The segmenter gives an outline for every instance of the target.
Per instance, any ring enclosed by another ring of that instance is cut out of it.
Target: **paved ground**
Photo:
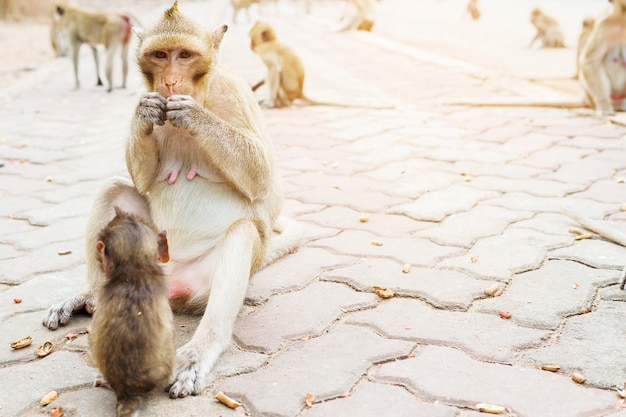
[[[308,72],[308,94],[317,99],[397,105],[393,110],[311,107],[264,111],[283,173],[287,199],[284,210],[303,224],[307,240],[299,250],[254,275],[236,328],[232,346],[216,367],[210,387],[201,395],[174,401],[161,392],[147,403],[144,416],[386,416],[477,417],[476,403],[504,405],[510,417],[626,417],[614,387],[625,384],[626,296],[617,285],[626,249],[596,236],[578,241],[571,228],[582,230],[564,211],[608,221],[616,230],[626,231],[626,215],[620,209],[626,201],[626,128],[575,111],[537,108],[474,108],[442,105],[439,98],[460,95],[492,95],[507,89],[533,89],[525,82],[502,86],[502,79],[483,79],[447,60],[429,61],[420,51],[397,47],[373,35],[329,33],[315,21],[294,22],[278,15],[269,18],[303,57]],[[96,373],[87,355],[89,316],[79,315],[67,326],[53,332],[40,325],[44,308],[85,288],[83,231],[94,192],[106,177],[125,174],[123,146],[131,115],[141,90],[139,75],[132,70],[128,88],[108,94],[90,84],[95,78],[88,53],[80,69],[84,88],[74,92],[69,60],[52,60],[3,89],[0,122],[0,417],[48,415],[51,406],[62,406],[66,416],[111,416],[115,405],[112,391],[91,386]],[[223,46],[222,60],[237,69],[252,83],[264,75],[259,59],[248,50],[247,23],[231,25]],[[189,2],[181,7],[215,27],[227,13],[212,3]],[[183,344],[194,330],[198,318],[177,316],[177,343]],[[233,411],[212,399],[220,389],[244,404]],[[54,344],[54,353],[38,360],[34,350],[48,340]],[[375,285],[391,288],[397,295],[385,301],[372,292]],[[55,389],[60,397],[49,406],[39,407],[39,398]],[[33,345],[12,351],[10,342],[32,335]],[[500,296],[487,296],[484,291],[497,283]],[[570,380],[575,372],[587,378],[582,385]],[[541,365],[558,365],[558,373],[541,370]],[[311,408],[304,405],[307,392],[316,398]],[[510,311],[510,319],[500,318],[500,310]],[[148,22],[157,10],[140,17]]]

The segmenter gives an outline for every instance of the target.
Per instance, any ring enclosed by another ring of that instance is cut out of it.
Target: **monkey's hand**
[[[48,327],[51,331],[57,329],[59,325],[64,325],[70,320],[72,313],[73,313],[84,308],[91,315],[95,310],[95,298],[92,293],[82,295],[79,295],[67,300],[51,306],[46,312],[42,321],[44,326]]]
[[[167,118],[174,127],[184,128],[189,130],[194,127],[194,123],[197,118],[198,117],[193,114],[203,110],[197,102],[189,95],[173,95],[169,97],[166,106],[166,114]]]
[[[137,111],[137,118],[141,121],[149,124],[151,128],[155,124],[161,126],[165,125],[166,117],[166,108],[167,100],[160,94],[156,92],[149,92],[140,101]]]

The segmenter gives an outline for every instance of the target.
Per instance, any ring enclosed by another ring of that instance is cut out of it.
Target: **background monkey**
[[[264,84],[268,84],[269,98],[263,101],[264,105],[271,108],[289,106],[293,104],[295,100],[300,100],[310,105],[322,105],[344,107],[357,107],[377,109],[390,108],[389,106],[370,106],[319,101],[308,98],[303,91],[305,74],[303,65],[299,57],[293,49],[277,39],[274,28],[268,23],[258,20],[249,31],[251,42],[251,49],[259,55],[267,69],[267,77],[251,87],[253,92]]]
[[[544,47],[549,47],[560,48],[565,47],[564,42],[564,35],[557,21],[543,12],[540,8],[536,8],[531,11],[531,21],[537,31],[536,35],[531,41],[529,47],[531,47],[540,38]]]
[[[171,398],[197,394],[205,387],[205,377],[230,342],[236,317],[243,304],[250,276],[260,268],[295,249],[300,241],[300,229],[294,221],[279,216],[283,198],[271,142],[268,138],[261,111],[250,88],[241,76],[217,61],[218,50],[227,27],[223,26],[212,32],[182,14],[176,2],[157,22],[139,35],[137,59],[148,93],[141,97],[131,122],[130,136],[126,146],[126,162],[133,183],[123,178],[109,179],[99,191],[89,216],[86,240],[87,248],[96,245],[98,234],[114,216],[113,206],[152,220],[159,230],[167,230],[170,260],[163,268],[168,281],[170,305],[177,310],[204,313],[192,339],[177,350],[175,378],[170,390]],[[43,318],[43,324],[52,329],[66,323],[73,312],[84,307],[88,310],[95,308],[98,289],[105,278],[94,251],[87,251],[87,272],[91,290],[50,307]],[[174,170],[190,171],[193,167],[193,179],[181,178],[170,184],[169,179]]]
[[[376,14],[372,0],[345,0],[349,7],[344,16],[343,16],[335,29],[337,31],[358,30],[371,31],[375,21]]]
[[[105,74],[108,85],[107,91],[112,91],[113,86],[112,82],[113,62],[115,52],[121,48],[122,70],[122,88],[125,88],[128,70],[128,51],[131,34],[131,19],[128,15],[109,12],[97,12],[73,7],[63,3],[56,3],[53,19],[57,20],[55,24],[60,31],[64,31],[68,39],[72,55],[76,90],[80,87],[78,72],[79,49],[82,44],[87,43],[92,49],[98,76],[97,85],[103,85],[100,76],[98,52],[96,46],[100,44],[104,45],[106,52]]]
[[[480,18],[481,14],[480,10],[478,7],[478,0],[469,0],[468,4],[467,5],[467,10],[470,15],[471,15],[472,19],[476,20]]]
[[[105,278],[98,296],[98,307],[94,314],[90,335],[90,349],[92,358],[108,383],[117,394],[117,417],[136,415],[143,396],[157,388],[163,387],[170,382],[173,374],[175,351],[173,335],[173,316],[168,301],[168,288],[165,276],[158,261],[165,263],[169,260],[166,232],[157,233],[156,228],[138,216],[124,213],[116,206],[114,219],[99,233],[96,249]]]

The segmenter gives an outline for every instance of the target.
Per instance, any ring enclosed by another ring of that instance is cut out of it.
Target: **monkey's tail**
[[[337,107],[348,108],[353,108],[372,109],[376,110],[389,109],[393,109],[397,107],[393,105],[370,105],[354,103],[349,103],[331,102],[315,100],[308,97],[303,94],[300,100],[309,105],[316,105]]]
[[[444,99],[440,101],[442,104],[451,105],[490,106],[517,107],[546,107],[569,108],[576,108],[589,107],[583,99],[577,99],[573,97],[560,99],[548,98],[509,97],[483,98],[462,98]]]
[[[270,240],[266,256],[260,268],[262,268],[270,264],[281,257],[296,250],[301,243],[302,239],[302,228],[300,224],[291,218],[284,216],[279,216],[275,224],[274,229],[275,234]]]
[[[252,91],[254,92],[263,85],[264,85],[265,81],[265,79],[262,79],[251,87]]]
[[[118,399],[117,406],[117,417],[139,417],[140,407],[144,398],[140,396],[130,396],[122,399]]]

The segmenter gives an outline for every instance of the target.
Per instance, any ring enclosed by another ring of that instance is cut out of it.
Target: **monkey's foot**
[[[189,344],[181,347],[177,350],[176,367],[176,374],[174,382],[169,390],[169,394],[170,398],[182,398],[191,395],[198,395],[204,387],[205,383],[205,375],[207,371],[203,365],[199,352],[194,347],[188,347]]]
[[[70,299],[51,306],[45,313],[42,321],[44,326],[45,326],[52,330],[57,329],[59,325],[64,325],[71,319],[71,314],[84,308],[90,315],[95,309],[95,300],[93,296],[89,295],[79,295]]]

